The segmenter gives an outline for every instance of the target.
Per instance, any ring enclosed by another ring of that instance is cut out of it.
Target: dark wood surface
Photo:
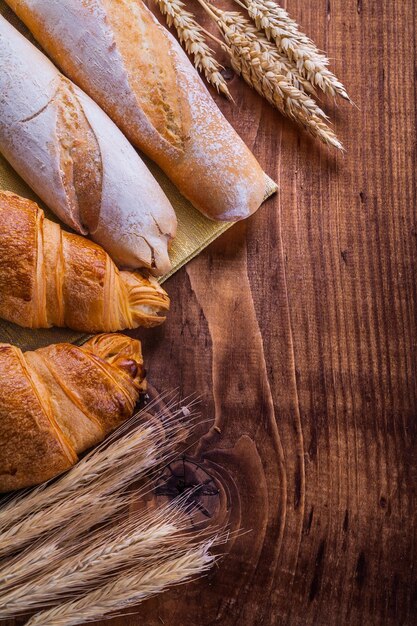
[[[115,625],[253,626],[264,625],[396,625],[417,623],[416,522],[417,451],[416,446],[417,401],[416,368],[417,345],[416,284],[417,239],[415,178],[416,174],[416,4],[411,0],[288,0],[286,7],[333,60],[333,66],[346,85],[357,106],[325,104],[348,151],[341,157],[321,147],[285,120],[235,77],[230,84],[237,106],[216,100],[280,188],[280,193],[247,222],[236,226],[166,284],[174,304],[166,327],[146,335],[144,347],[151,381],[158,389],[178,388],[183,397],[197,391],[202,397],[201,414],[214,425],[201,427],[201,440],[191,453],[220,484],[223,495],[220,514],[213,503],[214,518],[228,518],[232,528],[252,530],[229,545],[219,567],[203,580],[145,603],[137,615],[114,620]]]
[[[416,362],[417,348],[416,280],[417,240],[416,207],[416,3],[412,0],[288,0],[285,6],[329,56],[357,106],[325,104],[347,149],[346,156],[334,155],[284,119],[235,77],[230,83],[236,106],[217,97],[218,103],[268,172],[280,184],[280,192],[247,222],[237,225],[166,283],[173,302],[169,320],[163,328],[141,334],[150,380],[159,391],[176,388],[183,397],[196,392],[200,395],[203,424],[194,438],[199,440],[188,453],[186,482],[199,480],[205,471],[218,485],[219,493],[205,496],[204,505],[214,523],[227,521],[231,529],[249,531],[230,542],[218,567],[197,583],[175,589],[141,606],[136,614],[100,623],[121,626],[145,626],[406,625],[417,624],[416,440],[417,408]]]

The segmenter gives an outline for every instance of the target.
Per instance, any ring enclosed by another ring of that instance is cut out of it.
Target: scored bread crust
[[[233,221],[247,217],[258,208],[267,195],[268,179],[255,158],[219,110],[180,45],[140,0],[6,0],[57,64],[107,112],[134,144],[156,161],[183,193],[201,212],[214,219]]]
[[[146,267],[156,274],[163,274],[169,270],[168,244],[175,235],[176,219],[173,209],[162,190],[127,139],[96,103],[60,73],[50,61],[0,15],[0,151],[27,183],[64,222],[81,234],[88,234],[106,249],[119,266],[130,268]]]

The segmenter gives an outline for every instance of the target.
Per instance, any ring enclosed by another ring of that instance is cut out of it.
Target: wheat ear
[[[205,0],[198,0],[208,13],[215,21],[227,44],[226,48],[230,55],[233,68],[250,85],[269,102],[283,113],[300,124],[314,136],[319,138],[322,142],[343,150],[343,146],[333,131],[321,118],[327,119],[323,112],[307,94],[290,83],[281,73],[274,56],[274,48],[270,42],[239,13],[222,11],[216,7],[207,4]]]
[[[98,494],[85,494],[79,497],[74,495],[65,502],[59,503],[50,509],[43,510],[22,520],[0,535],[0,557],[2,558],[21,549],[38,537],[61,525],[67,524],[76,517],[78,523],[72,527],[74,537],[87,531],[95,525],[100,523],[126,506],[128,500],[119,497],[109,498],[102,492]]]
[[[288,77],[290,63],[287,58],[283,59],[280,53],[266,38],[263,33],[259,31],[241,14],[237,12],[221,12],[220,17],[224,23],[225,27],[232,31],[231,35],[235,40],[236,47],[248,46],[247,57],[251,59],[252,65],[258,68],[266,74],[270,73],[276,77],[277,89],[279,95],[287,109],[285,113],[291,117],[296,117],[293,109],[297,108],[309,115],[314,115],[327,119],[326,115],[313,99],[304,92],[304,85],[297,87],[295,83],[301,83],[301,77],[293,73]]]
[[[154,426],[141,423],[144,412],[141,412],[115,432],[112,436],[81,461],[67,474],[57,481],[41,489],[36,489],[25,496],[10,500],[2,512],[2,530],[0,534],[0,556],[4,556],[21,548],[30,542],[61,525],[76,519],[78,523],[70,527],[74,533],[81,533],[119,511],[126,503],[126,497],[120,494],[126,487],[142,477],[148,472],[170,458],[178,441],[178,435],[184,431],[180,418],[184,414],[181,406],[177,411],[163,415],[163,433]],[[186,420],[191,423],[189,415]]]
[[[291,19],[286,10],[271,0],[235,0],[240,6],[244,6],[247,10],[249,15],[259,29],[264,31],[268,39],[274,41],[276,45],[296,66],[301,75],[324,92],[334,96],[339,95],[346,100],[351,101],[344,86],[328,68],[329,62],[328,58],[320,52],[314,43],[305,34],[300,31],[297,23]]]
[[[158,6],[162,14],[165,15],[168,26],[174,26],[180,41],[186,50],[193,58],[195,67],[204,74],[208,82],[214,86],[218,92],[223,93],[229,100],[233,100],[221,71],[222,67],[215,58],[212,51],[206,42],[204,31],[195,19],[192,13],[185,9],[185,4],[180,0],[154,0]]]
[[[23,580],[25,580],[36,574],[42,569],[56,562],[56,559],[61,557],[61,550],[57,542],[49,540],[46,544],[42,543],[38,546],[32,547],[1,563],[0,572],[0,593]]]
[[[183,583],[195,576],[200,575],[210,568],[216,558],[208,552],[213,544],[212,540],[188,550],[183,555],[155,563],[146,571],[134,572],[121,576],[78,599],[63,604],[35,615],[27,622],[26,626],[72,626],[108,617],[120,610],[135,605],[175,584]]]
[[[59,562],[55,556],[49,565],[45,564],[38,575],[34,576],[24,570],[27,560],[23,554],[20,559],[21,569],[12,580],[0,586],[0,619],[4,619],[33,611],[48,605],[56,605],[63,599],[86,593],[126,570],[142,571],[150,566],[155,560],[159,561],[182,553],[199,538],[198,534],[185,533],[189,524],[184,508],[184,502],[177,500],[159,510],[129,518],[112,527],[108,526],[88,536],[77,544],[62,547]],[[55,545],[60,543],[59,533],[51,541]]]
[[[271,63],[275,63],[275,71],[285,77],[288,82],[299,90],[311,95],[316,95],[316,91],[314,86],[310,81],[303,77],[287,56],[281,53],[275,46],[271,46],[262,33],[256,30],[251,27],[252,32],[256,33],[262,52],[262,57]]]
[[[105,523],[99,526],[98,530],[82,534],[75,535],[68,526],[59,527],[51,533],[38,539],[26,549],[0,563],[0,617],[4,596],[20,584],[19,596],[25,597],[24,585],[29,581],[32,588],[35,576],[42,572],[42,577],[52,571],[60,570],[64,567],[71,570],[75,561],[78,569],[82,559],[91,560],[91,554],[96,553],[92,562],[96,562],[97,552],[104,557],[110,551],[116,553],[119,548],[123,549],[127,542],[133,542],[140,541],[140,549],[146,548],[148,527],[152,523],[157,530],[156,535],[161,536],[159,529],[163,522],[168,531],[168,535],[174,534],[174,526],[171,520],[175,506],[176,521],[184,522],[186,509],[180,497],[172,503],[147,514],[133,514],[126,518],[127,511],[123,511],[123,517],[112,517]],[[147,488],[136,491],[136,497],[140,497]]]
[[[168,439],[167,448],[175,448],[176,440],[183,428],[184,414],[187,413],[187,420],[191,425],[195,416],[190,410],[194,405],[183,407],[171,400],[162,410],[156,412],[152,419],[163,425],[163,432],[148,424],[149,411],[153,409],[155,402],[134,415],[78,462],[71,470],[53,482],[45,483],[40,486],[9,498],[0,508],[0,534],[19,520],[69,497],[74,494],[81,495],[84,489],[90,489],[91,483],[105,481],[109,492],[115,487],[119,486],[120,474],[124,472],[124,466],[131,466],[131,461],[134,456],[141,463],[148,461],[152,463],[156,446],[161,447],[161,440]],[[163,449],[159,451],[160,455],[164,453]]]

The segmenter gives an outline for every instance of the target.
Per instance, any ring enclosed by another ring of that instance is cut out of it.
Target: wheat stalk
[[[213,559],[208,553],[207,532],[189,533],[188,514],[192,508],[188,492],[163,507],[145,512],[140,511],[126,518],[126,505],[132,501],[126,488],[172,456],[173,448],[184,436],[183,416],[191,423],[194,417],[188,408],[167,406],[152,419],[143,411],[124,425],[65,475],[56,481],[10,499],[2,510],[2,531],[0,535],[1,554],[16,553],[0,563],[0,619],[6,619],[66,601],[64,605],[49,609],[33,618],[34,623],[72,623],[73,619],[85,621],[129,605],[170,585],[187,579],[190,575],[205,571]],[[145,483],[135,494],[135,498],[148,492],[153,483]],[[141,423],[146,415],[148,424]],[[29,541],[31,546],[21,550]]]
[[[0,557],[16,551],[35,539],[63,524],[67,525],[69,531],[75,536],[119,511],[126,505],[126,497],[120,494],[127,486],[138,480],[151,470],[168,461],[184,431],[180,419],[183,414],[183,406],[171,413],[167,410],[160,413],[159,418],[163,420],[163,433],[153,425],[142,424],[143,410],[116,431],[112,436],[76,465],[70,472],[54,483],[34,490],[25,496],[10,500],[1,512],[2,529],[0,533]],[[75,519],[77,524],[68,527],[69,522]],[[193,423],[191,414],[187,418],[188,424]]]
[[[259,29],[264,31],[268,39],[274,41],[276,45],[296,66],[300,74],[312,84],[320,88],[323,92],[335,96],[339,94],[342,98],[351,101],[344,86],[328,68],[329,61],[325,55],[321,53],[311,39],[301,32],[296,22],[290,18],[286,10],[270,0],[234,0],[241,6],[246,8],[249,15]]]
[[[31,547],[27,550],[7,560],[0,569],[0,590],[3,591],[36,574],[44,567],[50,567],[52,563],[55,563],[57,558],[61,558],[61,550],[57,542],[52,540],[47,545],[41,544],[37,547]]]
[[[215,21],[227,44],[225,48],[230,54],[233,69],[243,77],[245,81],[283,113],[300,124],[314,136],[319,138],[323,142],[343,151],[343,147],[333,131],[321,118],[326,118],[325,114],[307,94],[290,83],[280,71],[280,67],[276,62],[274,48],[270,42],[239,13],[228,11],[223,11],[211,5],[204,0],[198,0],[205,10]]]
[[[82,489],[88,487],[90,483],[100,478],[108,480],[108,470],[114,475],[114,464],[117,468],[121,463],[130,464],[130,456],[135,456],[146,451],[150,443],[149,437],[153,437],[152,441],[160,442],[160,433],[146,423],[149,413],[160,399],[156,399],[123,423],[99,445],[81,459],[68,473],[64,474],[56,481],[44,483],[38,487],[13,495],[1,503],[0,512],[0,533],[18,520],[68,497],[75,493],[80,494]],[[185,410],[190,411],[187,407],[177,406],[174,400],[169,399],[166,407],[155,414],[154,419],[161,422],[167,430],[167,436],[171,438],[178,427],[179,421]]]
[[[57,529],[45,537],[39,539],[25,550],[6,560],[0,567],[0,598],[19,585],[24,585],[29,581],[32,588],[34,578],[41,570],[44,574],[59,566],[60,568],[65,564],[71,568],[75,558],[76,567],[80,567],[80,559],[85,555],[90,556],[92,550],[98,550],[103,557],[107,552],[108,546],[114,547],[115,530],[113,525],[117,523],[117,533],[123,535],[122,547],[128,542],[146,540],[146,534],[150,521],[157,527],[163,522],[171,530],[174,525],[169,521],[173,505],[168,505],[152,513],[152,521],[149,515],[135,515],[125,520],[112,517],[106,525],[101,525],[97,532],[89,532],[84,540],[83,533],[76,534],[67,526]],[[178,519],[182,519],[180,515],[183,508],[182,500],[178,499],[174,503],[178,505]],[[24,590],[19,588],[19,594],[24,595]],[[140,490],[136,497],[144,494]],[[146,541],[140,545],[146,545]]]
[[[147,570],[125,574],[92,591],[84,596],[38,614],[33,617],[28,621],[26,626],[71,626],[101,619],[115,612],[139,603],[173,585],[185,582],[196,575],[200,575],[211,567],[215,559],[209,552],[214,540],[210,540],[175,557],[155,563]]]
[[[185,4],[180,0],[154,0],[158,6],[162,14],[165,15],[168,26],[174,26],[180,41],[183,45],[188,53],[193,57],[195,67],[201,72],[203,72],[208,82],[214,86],[218,92],[222,93],[230,100],[232,100],[227,84],[220,71],[222,67],[215,58],[212,51],[207,44],[204,34],[204,30],[194,18],[193,14],[185,9]]]
[[[0,619],[5,619],[52,604],[56,604],[64,598],[88,592],[126,569],[138,571],[148,567],[153,561],[167,558],[185,551],[198,536],[186,532],[188,522],[184,500],[180,498],[168,505],[147,515],[140,514],[122,521],[114,528],[107,526],[76,544],[64,545],[56,553],[44,546],[52,558],[49,564],[44,564],[37,576],[25,569],[29,558],[23,555],[17,560],[20,564],[20,571],[15,567],[15,575],[0,586]],[[52,547],[62,543],[59,531],[50,541]]]
[[[96,497],[108,495],[128,484],[165,459],[171,454],[184,430],[182,423],[184,415],[184,406],[175,407],[171,404],[155,415],[155,419],[163,424],[163,432],[152,424],[142,423],[150,407],[140,411],[124,423],[109,437],[81,460],[66,474],[53,483],[47,483],[24,494],[13,497],[0,508],[0,555],[5,538],[17,535],[20,519],[23,526],[30,524],[36,514],[48,510],[49,517],[53,508],[75,496],[81,504],[83,495],[87,496],[85,502],[88,507],[88,498],[93,490]],[[190,425],[195,417],[190,411],[187,420]]]

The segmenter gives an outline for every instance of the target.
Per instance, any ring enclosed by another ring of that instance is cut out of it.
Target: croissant
[[[158,313],[169,308],[169,297],[153,277],[147,278],[136,272],[120,271],[102,248],[83,237],[63,231],[59,225],[45,218],[42,210],[33,202],[8,192],[0,191],[0,316],[19,325],[32,328],[44,328],[52,326],[65,326],[76,330],[88,332],[109,332],[135,328],[139,326],[153,326],[165,321]]]
[[[132,416],[140,392],[145,389],[144,373],[140,342],[123,335],[115,334],[96,335],[81,347],[65,343],[53,345],[23,354],[19,348],[4,343],[0,345],[0,493],[34,485],[52,478],[66,470],[76,463],[79,454],[99,442],[125,420]]]

